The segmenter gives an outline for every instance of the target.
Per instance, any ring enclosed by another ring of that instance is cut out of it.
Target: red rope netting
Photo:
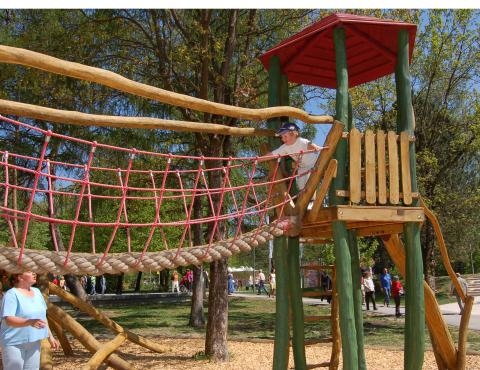
[[[140,251],[142,259],[147,252],[176,248],[176,257],[182,248],[192,246],[196,240],[207,244],[206,252],[216,241],[228,239],[235,240],[246,230],[251,231],[263,225],[269,212],[275,207],[280,207],[280,215],[289,198],[278,204],[272,204],[273,186],[283,180],[289,190],[292,185],[294,176],[271,182],[256,157],[226,158],[212,158],[150,152],[132,148],[123,148],[69,137],[0,116],[1,131],[0,170],[0,237],[20,251],[17,264],[21,265],[24,250],[37,242],[39,233],[51,235],[43,249],[66,250],[65,266],[73,252],[100,253],[102,264],[108,253]],[[56,161],[58,153],[68,153],[83,153],[84,164]],[[272,179],[279,170],[280,156],[276,161]],[[7,148],[10,142],[15,142],[10,152]],[[21,148],[29,147],[21,154]]]

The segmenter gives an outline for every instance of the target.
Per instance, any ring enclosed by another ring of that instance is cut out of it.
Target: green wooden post
[[[278,238],[275,238],[274,257],[276,272],[276,305],[275,328],[274,354],[273,363],[273,370],[284,370],[288,368],[289,346],[289,298],[287,278],[288,271],[287,254],[287,237],[283,236]]]
[[[288,288],[287,237],[282,236],[274,239],[274,262],[276,270],[276,280],[277,286],[276,293],[277,297],[276,301],[275,334],[273,368],[274,370],[283,370],[288,368],[289,345],[289,295]],[[269,61],[269,78],[268,101],[268,106],[278,106],[285,97],[282,93],[282,76],[280,66],[280,61],[277,56],[273,56]],[[281,122],[279,118],[275,118],[267,121],[267,127],[271,129],[277,129]],[[269,138],[269,144],[271,148],[277,145],[274,138]]]
[[[423,280],[423,265],[420,238],[420,227],[418,223],[408,222],[404,227],[406,262],[406,304],[404,368],[408,370],[422,369],[424,360],[425,340],[425,314]],[[396,80],[398,108],[397,127],[398,132],[407,130],[412,136],[414,132],[414,120],[411,96],[411,81],[409,67],[409,32],[403,29],[398,35],[398,55],[395,76]],[[410,160],[412,191],[418,191],[416,178],[415,149],[413,141],[410,145]]]
[[[299,237],[288,237],[288,279],[290,299],[290,305],[292,316],[292,344],[294,359],[295,369],[302,370],[307,368],[305,352],[304,315],[300,278],[300,273],[299,264],[300,260],[299,255]]]
[[[358,369],[363,370],[367,370],[364,348],[363,316],[361,284],[361,272],[360,265],[359,250],[355,231],[349,230],[349,244],[351,259],[352,281],[355,321],[357,345],[358,357]]]
[[[289,237],[287,240],[287,260],[288,270],[287,277],[288,281],[289,295],[292,329],[292,344],[295,369],[306,369],[305,341],[304,324],[304,316],[301,283],[299,249],[300,245],[299,241],[299,237]],[[282,74],[280,81],[280,105],[289,106],[289,98],[288,79],[286,75]]]
[[[345,222],[339,221],[334,221],[332,226],[335,245],[334,251],[336,264],[336,285],[338,294],[340,323],[342,345],[343,363],[343,368],[346,370],[358,369],[358,360],[357,341],[354,310],[351,262],[348,233]],[[348,78],[345,39],[345,31],[341,28],[334,29],[334,39],[336,58],[337,81],[336,104],[336,118],[342,122],[348,122]],[[336,189],[345,189],[346,183],[347,145],[346,140],[342,139],[336,149],[335,156],[338,162],[337,176],[333,182],[330,190],[329,197],[330,205],[336,205],[344,203],[344,200],[336,195]]]

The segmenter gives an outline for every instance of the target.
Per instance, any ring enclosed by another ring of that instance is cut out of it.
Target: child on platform
[[[297,171],[301,175],[296,177],[297,186],[299,191],[303,190],[310,175],[311,170],[315,164],[318,156],[318,152],[312,152],[301,154],[296,153],[311,151],[314,150],[318,151],[321,149],[319,146],[304,138],[300,137],[300,128],[294,123],[288,122],[283,124],[281,128],[276,132],[276,136],[281,138],[283,144],[278,148],[267,154],[267,156],[276,155],[288,155],[296,162],[298,162]]]

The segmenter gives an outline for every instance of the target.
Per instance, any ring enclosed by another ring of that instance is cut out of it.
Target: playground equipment
[[[148,152],[133,148],[126,149],[64,136],[5,117],[0,117],[6,135],[16,132],[40,146],[36,158],[1,147],[0,187],[3,200],[0,210],[1,219],[10,232],[10,240],[0,247],[0,268],[14,273],[24,270],[95,275],[136,271],[154,271],[210,261],[247,251],[273,238],[277,275],[277,312],[274,354],[274,369],[287,369],[291,319],[292,345],[296,369],[306,369],[304,323],[299,276],[298,252],[301,239],[313,242],[333,239],[335,243],[335,307],[338,311],[344,369],[365,369],[358,253],[355,237],[373,235],[381,239],[409,287],[406,297],[405,369],[422,369],[424,348],[424,323],[426,318],[439,369],[464,369],[466,335],[473,299],[460,293],[465,305],[457,350],[443,320],[433,293],[423,280],[419,233],[426,216],[432,221],[441,245],[442,257],[453,282],[460,288],[450,264],[439,226],[434,216],[422,203],[416,184],[413,110],[411,105],[409,63],[413,50],[416,26],[411,24],[336,13],[316,23],[267,52],[260,58],[269,73],[269,108],[257,110],[233,107],[184,96],[128,80],[114,73],[65,61],[22,49],[0,46],[0,62],[22,65],[102,84],[119,90],[165,103],[216,114],[258,121],[268,119],[269,129],[225,127],[221,125],[145,118],[110,117],[63,111],[0,99],[0,113],[54,122],[85,125],[140,128],[156,128],[230,135],[261,135],[270,138],[283,117],[297,118],[307,123],[328,123],[332,126],[305,189],[295,197],[289,194],[296,175],[283,177],[279,170],[280,157],[271,157],[269,182],[256,180],[258,158],[209,158]],[[395,72],[398,109],[397,131],[358,132],[349,113],[348,89]],[[311,115],[288,106],[288,81],[337,89],[336,117]],[[66,246],[53,234],[55,251],[28,250],[30,229],[39,222],[69,231]],[[60,162],[49,158],[53,148],[66,143],[85,151],[86,164]],[[210,224],[206,245],[192,246],[192,226]],[[97,365],[129,335],[123,333],[104,351],[90,345]],[[95,221],[94,207],[102,202],[115,211],[110,220]],[[23,173],[33,179],[27,187],[13,181],[12,172]],[[134,220],[129,209],[141,206],[145,208],[148,219]],[[208,207],[208,215],[194,215],[193,206],[198,200]],[[86,234],[91,245],[90,252],[76,248],[80,237],[84,243]],[[52,327],[61,330],[62,315],[54,310]],[[101,160],[116,155],[122,167],[112,167]],[[338,348],[334,346],[329,368],[338,367]],[[15,201],[23,191],[28,202],[20,207]],[[207,176],[221,179],[218,186],[210,187]],[[275,211],[276,220],[267,224],[265,215]],[[338,332],[332,328],[333,342],[339,343]],[[312,209],[306,207],[316,191],[316,197]],[[46,204],[47,213],[37,205],[40,199]],[[250,231],[242,230],[245,223],[256,226]],[[155,170],[143,167],[142,163],[154,164]],[[328,192],[328,207],[323,206]],[[228,231],[223,225],[231,221]]]

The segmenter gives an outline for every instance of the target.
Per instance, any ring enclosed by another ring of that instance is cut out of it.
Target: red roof
[[[397,52],[397,35],[400,30],[409,30],[409,58],[411,62],[417,25],[413,24],[364,16],[360,16],[348,14],[332,14],[311,25],[295,35],[285,40],[262,55],[260,59],[267,71],[269,60],[274,55],[279,56],[282,72],[288,77],[288,81],[298,83],[329,88],[336,88],[336,73],[335,52],[333,40],[333,30],[338,27],[345,28],[349,87],[355,86],[378,78],[393,73],[395,69]]]

